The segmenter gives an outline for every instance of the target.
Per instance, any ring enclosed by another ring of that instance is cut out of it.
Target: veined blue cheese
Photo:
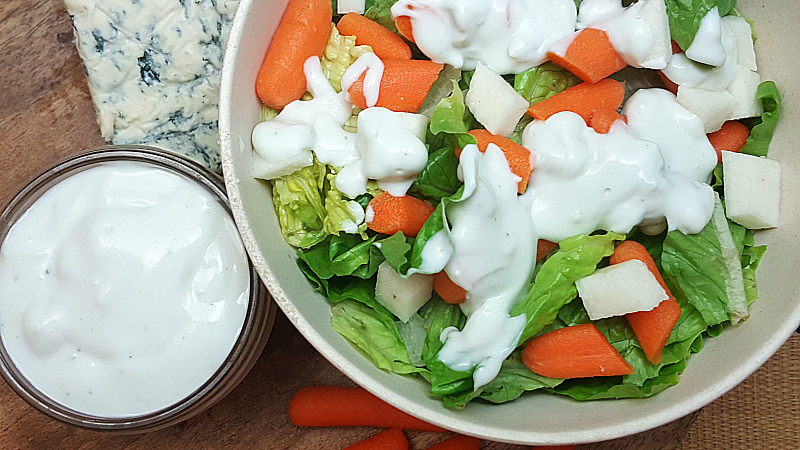
[[[185,155],[216,171],[220,170],[218,135],[218,97],[224,49],[233,16],[240,0],[64,0],[75,27],[79,54],[82,58],[103,138],[115,144],[148,144]]]

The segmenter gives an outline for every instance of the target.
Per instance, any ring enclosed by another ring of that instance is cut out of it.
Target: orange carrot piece
[[[601,109],[608,109],[617,110],[622,104],[624,97],[624,86],[620,82],[610,79],[605,79],[595,83],[581,83],[547,99],[530,106],[527,112],[536,119],[545,120],[554,114],[564,111],[571,111],[580,115],[588,124],[594,111]]]
[[[433,289],[442,299],[451,304],[456,304],[464,302],[466,298],[467,291],[463,288],[455,283],[447,274],[444,270],[443,270],[433,275]]]
[[[722,127],[716,131],[708,134],[708,138],[717,153],[718,159],[718,163],[722,163],[722,155],[721,151],[739,152],[749,138],[750,132],[748,128],[740,122],[735,120],[731,120],[723,123]]]
[[[331,28],[332,12],[331,2],[326,0],[290,0],[270,45],[256,79],[256,92],[263,103],[275,109],[281,109],[289,103],[300,98],[306,90],[306,81],[304,73],[304,62],[311,56],[321,56],[327,43]]]
[[[479,450],[481,441],[480,439],[473,437],[458,434],[428,448],[428,450]]]
[[[541,261],[546,257],[554,250],[558,248],[559,244],[543,239],[539,239],[537,243],[537,259],[536,257],[537,262]]]
[[[345,450],[409,450],[409,445],[408,440],[401,429],[397,428],[388,428],[369,438],[365,439],[347,447]]]
[[[611,127],[616,120],[620,119],[627,121],[626,116],[619,114],[615,109],[599,109],[594,111],[591,117],[589,124],[597,133],[606,134],[609,132]]]
[[[401,37],[376,22],[357,13],[348,13],[341,18],[337,25],[340,34],[346,36],[356,36],[356,45],[367,45],[371,47],[376,55],[382,60],[395,59],[401,59],[410,60],[412,55],[411,49]]]
[[[416,236],[430,215],[434,212],[435,208],[429,203],[412,196],[395,197],[387,192],[383,192],[370,201],[369,206],[372,211],[372,220],[367,222],[367,226],[374,231],[385,234],[394,234],[398,231],[402,231],[405,236]]]
[[[546,56],[556,65],[568,70],[585,82],[595,83],[625,68],[627,64],[621,57],[610,42],[607,33],[601,29],[587,28],[580,31],[566,50],[563,55],[549,51]]]
[[[643,261],[670,298],[663,301],[653,310],[630,313],[626,316],[649,361],[655,364],[662,363],[662,351],[668,340],[673,329],[681,315],[681,308],[667,286],[654,261],[643,245],[637,242],[627,240],[618,244],[610,258],[610,264],[616,264],[634,259]]]
[[[593,323],[586,323],[558,329],[538,336],[530,341],[525,347],[522,352],[523,363],[535,373],[552,378],[581,378],[585,377],[625,375],[633,373],[634,369],[617,351]]]
[[[399,16],[395,19],[394,19],[396,27],[400,35],[401,35],[410,42],[414,43],[413,33],[411,19],[409,16]]]
[[[469,134],[476,138],[478,149],[484,153],[489,143],[497,145],[503,152],[509,164],[511,172],[523,179],[518,183],[518,193],[522,194],[525,192],[532,170],[530,155],[530,150],[521,145],[502,136],[495,135],[484,129],[469,130]]]
[[[440,432],[447,431],[439,427],[428,423],[406,413],[390,405],[362,388],[354,387],[322,386],[310,386],[299,389],[292,397],[289,407],[289,419],[298,426],[370,426]]]
[[[375,106],[382,107],[398,112],[417,112],[444,65],[425,60],[385,60],[384,65],[384,70],[380,85],[379,97]],[[351,100],[357,107],[367,108],[366,100],[363,93],[364,73],[349,89]]]

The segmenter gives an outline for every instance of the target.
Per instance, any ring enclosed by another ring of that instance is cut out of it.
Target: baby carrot
[[[444,270],[433,275],[433,289],[440,297],[448,303],[455,304],[465,302],[467,291],[453,281]]]
[[[627,120],[625,116],[619,114],[615,109],[607,109],[599,109],[593,112],[589,124],[597,133],[606,134],[609,132],[611,127],[616,120],[621,119],[625,121]]]
[[[670,298],[663,301],[653,310],[630,313],[625,315],[649,361],[655,364],[662,363],[662,350],[669,338],[671,333],[681,314],[681,308],[665,283],[654,261],[643,245],[637,242],[627,240],[618,244],[610,258],[611,265],[634,259],[643,261]]]
[[[347,447],[345,450],[408,450],[409,444],[407,439],[401,429],[397,428],[388,428],[369,438],[365,439]]]
[[[303,68],[305,60],[312,56],[321,56],[325,48],[331,30],[332,8],[331,2],[327,0],[290,0],[265,57],[256,79],[256,92],[263,103],[275,109],[281,109],[289,103],[300,98],[306,90],[306,81]]]
[[[539,120],[545,120],[554,114],[564,111],[571,111],[580,115],[588,124],[594,111],[601,109],[607,109],[618,110],[624,100],[624,86],[620,82],[610,79],[605,79],[595,83],[581,83],[547,99],[534,104],[528,110],[528,114]]]
[[[633,368],[617,351],[593,323],[586,323],[557,329],[536,337],[525,346],[522,352],[523,363],[535,373],[552,378],[578,378],[587,377],[625,375],[633,373]]]
[[[477,438],[463,435],[455,435],[443,441],[428,448],[428,450],[479,450],[481,441]]]
[[[375,106],[382,107],[399,112],[417,112],[444,65],[425,60],[385,60],[383,76],[380,82],[379,95]],[[366,100],[363,92],[364,74],[349,88],[351,100],[355,105],[361,108],[367,108]]]
[[[551,62],[571,72],[585,82],[595,83],[613,74],[626,67],[627,63],[621,58],[609,40],[607,33],[601,29],[587,28],[580,31],[563,54],[550,51],[546,54]]]
[[[558,244],[544,239],[539,239],[537,243],[537,259],[536,257],[537,262],[541,261],[546,257],[554,250],[558,248]]]
[[[409,16],[398,16],[394,21],[399,34],[409,41],[413,43],[414,42],[411,20]]]
[[[291,421],[299,426],[371,426],[441,432],[445,430],[416,418],[384,402],[377,397],[362,388],[329,386],[310,386],[298,390],[292,397],[289,407],[289,416]]]
[[[374,231],[385,234],[394,234],[398,231],[402,231],[405,236],[416,236],[430,215],[434,212],[435,208],[429,203],[412,196],[395,197],[387,192],[383,192],[371,200],[368,207],[371,211],[371,221],[368,216],[367,226]]]
[[[722,163],[722,156],[721,151],[739,152],[741,148],[745,145],[750,133],[749,129],[739,121],[731,120],[723,123],[722,127],[718,130],[707,135],[710,142],[716,151],[718,156],[718,163]]]
[[[356,45],[367,45],[371,47],[376,55],[382,60],[395,59],[401,59],[410,60],[412,55],[411,49],[401,37],[376,22],[357,13],[348,13],[340,19],[337,25],[340,34],[346,36],[356,36]]]
[[[468,132],[476,139],[479,150],[484,153],[489,143],[497,145],[503,152],[509,164],[511,172],[523,179],[518,183],[518,193],[523,194],[526,189],[532,170],[529,150],[523,146],[501,136],[495,135],[484,129],[475,129]]]

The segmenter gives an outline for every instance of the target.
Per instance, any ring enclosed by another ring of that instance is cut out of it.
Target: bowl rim
[[[288,297],[280,282],[272,272],[258,245],[255,235],[249,224],[243,205],[237,177],[234,171],[234,157],[231,127],[231,120],[233,116],[232,93],[234,89],[234,68],[237,63],[238,51],[250,11],[256,0],[242,0],[233,21],[225,54],[220,87],[219,122],[222,168],[234,218],[249,254],[262,280],[277,304],[307,341],[339,370],[356,383],[385,401],[403,411],[434,424],[453,431],[495,441],[532,445],[558,445],[591,443],[624,437],[662,426],[688,415],[707,405],[735,387],[767,361],[800,326],[800,301],[782,325],[776,329],[765,343],[734,371],[728,373],[717,383],[703,391],[702,395],[688,396],[666,409],[615,425],[604,425],[586,431],[566,433],[560,432],[549,433],[532,431],[521,431],[499,434],[495,428],[451,418],[431,409],[425,409],[425,416],[421,416],[419,405],[380,383],[341,354],[318,333]]]

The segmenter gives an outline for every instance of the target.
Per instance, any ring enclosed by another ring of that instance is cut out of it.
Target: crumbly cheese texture
[[[103,138],[115,144],[142,144],[151,145],[185,155],[216,171],[220,171],[218,120],[218,103],[223,54],[233,16],[240,0],[64,0],[76,30],[78,51],[83,61]]]

